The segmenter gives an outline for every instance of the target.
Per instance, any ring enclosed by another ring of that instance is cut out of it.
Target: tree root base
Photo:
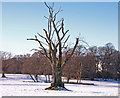
[[[64,87],[57,86],[55,87],[51,86],[47,88],[44,89],[47,90],[52,90],[63,91],[67,91],[69,90]]]
[[[3,72],[1,78],[6,78],[5,74]]]
[[[1,76],[1,78],[8,78],[5,76]]]

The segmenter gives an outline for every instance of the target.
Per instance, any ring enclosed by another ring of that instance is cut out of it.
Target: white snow
[[[94,85],[90,85],[74,84],[65,84],[65,87],[70,90],[68,91],[63,91],[47,90],[43,90],[51,85],[49,84],[51,83],[44,83],[45,78],[42,74],[42,76],[40,76],[40,82],[36,83],[35,83],[30,79],[29,75],[13,74],[6,74],[7,78],[6,78],[0,78],[0,96],[118,96],[118,82],[113,80],[107,81],[97,81],[83,80],[80,82],[89,83],[94,83]],[[71,80],[71,82],[76,82],[76,80]],[[1,77],[1,73],[0,76]]]

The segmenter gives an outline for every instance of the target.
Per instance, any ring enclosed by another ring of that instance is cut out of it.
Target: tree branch
[[[59,9],[55,14],[53,18],[54,18],[53,21],[57,20],[56,19],[57,14],[61,12],[62,11],[64,10],[61,10],[61,6]]]
[[[63,35],[60,40],[61,41],[57,41],[59,42],[56,44],[56,47],[58,47],[59,43],[60,42],[61,42],[69,30],[67,30]]]
[[[57,26],[62,20],[62,19],[58,21],[57,21],[55,25]]]
[[[46,57],[48,57],[46,49],[45,49],[40,40],[37,39],[37,37],[36,35],[34,40],[34,38],[26,39],[29,40],[33,40],[38,42],[42,49],[45,53]]]
[[[45,16],[44,17],[49,20],[49,18]]]
[[[66,57],[65,61],[63,62],[61,70],[63,70],[65,65],[69,59],[70,59],[74,52],[76,48],[79,41],[79,38],[76,38],[76,42],[74,47],[70,55],[68,56],[70,57]]]
[[[54,48],[55,46],[55,45],[52,41],[48,35],[46,30],[44,29],[43,29],[45,32],[46,36],[49,41],[49,43],[51,50],[53,50],[51,44],[52,44]]]
[[[65,41],[62,48],[64,48],[66,43],[68,40],[70,36],[70,34]]]
[[[63,23],[64,19],[62,19],[61,28],[62,26],[62,32],[64,36],[64,26],[63,28],[64,24]]]
[[[44,36],[40,35],[42,34],[36,33],[47,42],[48,45],[49,43],[48,41]]]
[[[51,8],[48,6],[46,2],[44,2],[44,3],[49,10]]]

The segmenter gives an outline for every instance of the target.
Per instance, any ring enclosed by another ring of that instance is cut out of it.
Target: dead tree
[[[38,51],[48,59],[51,65],[52,70],[52,74],[53,80],[51,84],[51,87],[48,88],[50,89],[52,87],[57,87],[57,86],[65,88],[64,87],[64,83],[63,83],[61,78],[62,76],[63,70],[67,62],[71,57],[72,56],[79,41],[79,38],[76,38],[76,42],[69,56],[66,57],[64,61],[62,59],[63,55],[62,57],[63,50],[66,46],[66,42],[67,42],[70,36],[70,35],[66,37],[66,40],[65,37],[69,30],[64,31],[64,19],[62,18],[61,20],[57,21],[56,22],[56,18],[59,12],[63,11],[60,8],[56,13],[54,10],[54,2],[50,7],[46,2],[44,3],[45,5],[48,9],[49,13],[49,17],[44,16],[46,17],[44,18],[47,18],[48,22],[48,27],[47,29],[43,29],[43,30],[45,34],[45,36],[44,36],[39,33],[36,33],[39,35],[37,36],[35,34],[35,38],[30,38],[26,40],[33,40],[39,43],[40,49],[41,50],[37,49],[33,49],[33,50]],[[38,40],[38,36],[40,37],[40,38],[45,40],[45,42],[44,42],[39,39]],[[45,47],[46,44],[48,47],[48,51]]]

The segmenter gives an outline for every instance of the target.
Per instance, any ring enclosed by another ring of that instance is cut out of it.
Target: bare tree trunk
[[[78,83],[78,77],[77,79],[77,85]]]
[[[2,72],[2,78],[6,77],[4,72]]]
[[[67,78],[67,83],[69,83],[70,75],[70,73],[68,73]]]
[[[50,75],[48,73],[48,81],[50,84]]]
[[[78,80],[78,74],[76,73],[77,85],[78,83],[79,78]]]
[[[36,73],[34,76],[36,80],[36,82],[40,82],[38,80],[38,75]]]
[[[81,76],[79,76],[79,83],[81,83]]]
[[[47,75],[45,73],[46,81],[45,81],[47,84]]]
[[[52,71],[53,77],[53,82],[51,84],[52,87],[58,87],[56,86],[64,87],[64,83],[63,83],[61,78],[62,76],[62,71],[59,70],[59,71],[55,68],[54,67]],[[56,70],[57,70],[57,71],[56,72]]]
[[[29,74],[30,76],[33,81],[36,82],[35,80],[29,72]]]

